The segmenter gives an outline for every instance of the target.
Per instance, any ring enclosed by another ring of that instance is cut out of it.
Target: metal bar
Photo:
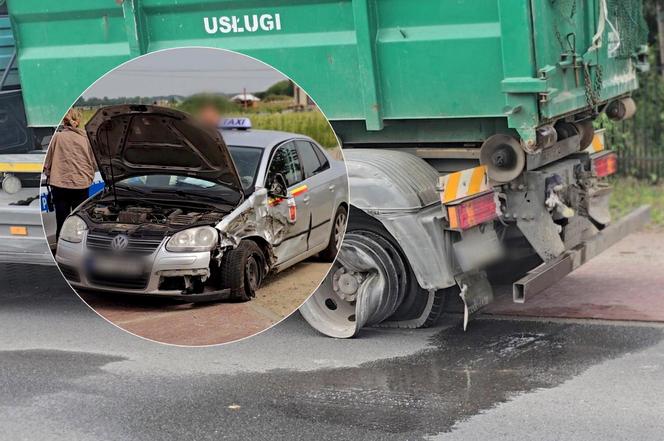
[[[139,4],[140,0],[124,0],[122,4],[125,23],[126,32],[131,57],[135,57],[147,53],[147,42],[145,35],[143,23],[143,17]]]
[[[528,155],[527,160],[527,170],[533,170],[556,161],[569,155],[576,152],[579,152],[580,146],[580,135],[575,135],[571,137],[559,142],[548,148],[541,150],[537,155]]]
[[[650,221],[650,206],[641,206],[615,223],[606,228],[590,239],[552,261],[544,264],[533,270],[513,285],[513,302],[518,303],[524,303],[527,297],[537,294],[552,286],[560,280],[625,237],[643,228]]]
[[[427,147],[423,148],[417,147],[412,148],[400,148],[394,149],[412,154],[421,158],[432,159],[479,159],[480,155],[480,148],[448,147]]]
[[[503,75],[503,81],[512,78],[532,78],[533,82],[537,82],[538,75],[536,67],[535,50],[533,36],[533,12],[531,2],[518,2],[507,0],[498,0],[499,21],[501,28],[501,39],[500,37]],[[538,96],[535,92],[531,94],[517,93],[506,93],[506,104],[510,111],[508,118],[508,126],[518,131],[524,144],[530,149],[536,145],[536,133],[535,129],[538,124],[539,116]],[[545,86],[538,83],[538,91]]]
[[[376,22],[373,9],[375,5],[374,0],[352,0],[358,54],[359,70],[362,86],[366,129],[372,131],[382,130],[383,126],[381,103],[381,96],[379,88],[379,78],[377,68],[376,47]]]
[[[3,89],[11,71],[14,64],[16,60],[17,55],[17,51],[16,48],[13,52],[9,62],[0,80],[0,91],[3,90]]]

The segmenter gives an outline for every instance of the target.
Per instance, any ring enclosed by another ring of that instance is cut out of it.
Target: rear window
[[[322,170],[328,169],[329,167],[329,162],[326,156],[325,155],[317,145],[312,144],[315,152],[318,157],[321,164]]]
[[[326,169],[329,165],[326,159],[322,153],[317,151],[318,150],[311,142],[300,140],[296,141],[297,147],[306,177],[308,178],[317,174]]]

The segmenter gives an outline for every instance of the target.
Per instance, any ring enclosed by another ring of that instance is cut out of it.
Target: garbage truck
[[[638,86],[638,72],[648,69],[645,25],[641,0],[372,0],[219,2],[214,0],[118,0],[58,1],[45,10],[35,2],[9,0],[9,10],[17,36],[19,65],[29,123],[34,126],[53,126],[83,91],[100,76],[124,61],[155,51],[184,46],[204,46],[240,51],[274,66],[308,92],[325,113],[343,145],[349,176],[352,206],[343,247],[325,281],[300,310],[305,319],[321,333],[338,338],[354,337],[366,326],[418,328],[432,324],[446,307],[458,303],[464,313],[464,322],[492,301],[498,280],[513,282],[513,301],[524,302],[649,221],[648,207],[641,208],[614,222],[608,213],[611,188],[607,178],[617,171],[617,159],[594,124],[600,114],[617,121],[632,117],[637,109],[630,95]]]

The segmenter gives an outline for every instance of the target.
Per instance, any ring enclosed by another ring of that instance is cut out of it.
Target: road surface
[[[81,293],[84,300],[98,313],[112,323],[138,336],[159,342],[179,345],[194,346],[210,345],[231,342],[257,334],[272,326],[291,314],[301,305],[318,286],[331,266],[329,263],[306,261],[292,267],[280,273],[268,277],[254,299],[248,302],[221,302],[202,304],[175,302],[168,299],[142,298],[134,296],[122,296],[103,294]]]
[[[158,344],[135,337],[105,322],[73,296],[53,269],[23,266],[3,266],[0,278],[0,391],[0,425],[5,439],[94,440],[319,440],[561,440],[661,440],[664,427],[664,327],[658,322],[485,315],[473,321],[467,333],[460,330],[460,316],[448,315],[432,330],[369,330],[356,340],[336,340],[320,337],[296,316],[257,336],[238,343],[206,348],[183,348]],[[565,281],[573,291],[582,284],[585,274],[579,272]],[[649,237],[650,248],[664,249],[664,236]],[[635,270],[628,261],[622,260],[614,275]],[[649,300],[657,303],[663,287],[651,286]],[[647,265],[639,276],[656,280]],[[617,259],[615,253],[601,259]],[[600,298],[591,290],[588,298]],[[637,246],[639,255],[648,251]]]

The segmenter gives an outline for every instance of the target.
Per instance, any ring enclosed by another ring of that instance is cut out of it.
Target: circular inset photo
[[[238,53],[218,49],[184,48],[156,52],[126,63],[102,77],[86,91],[64,117],[47,151],[41,192],[47,210],[42,212],[44,227],[57,264],[66,280],[83,300],[101,316],[126,331],[157,342],[193,346],[221,344],[248,337],[265,330],[297,310],[326,276],[342,241],[348,215],[347,172],[336,137],[324,115],[298,85],[268,65]]]

